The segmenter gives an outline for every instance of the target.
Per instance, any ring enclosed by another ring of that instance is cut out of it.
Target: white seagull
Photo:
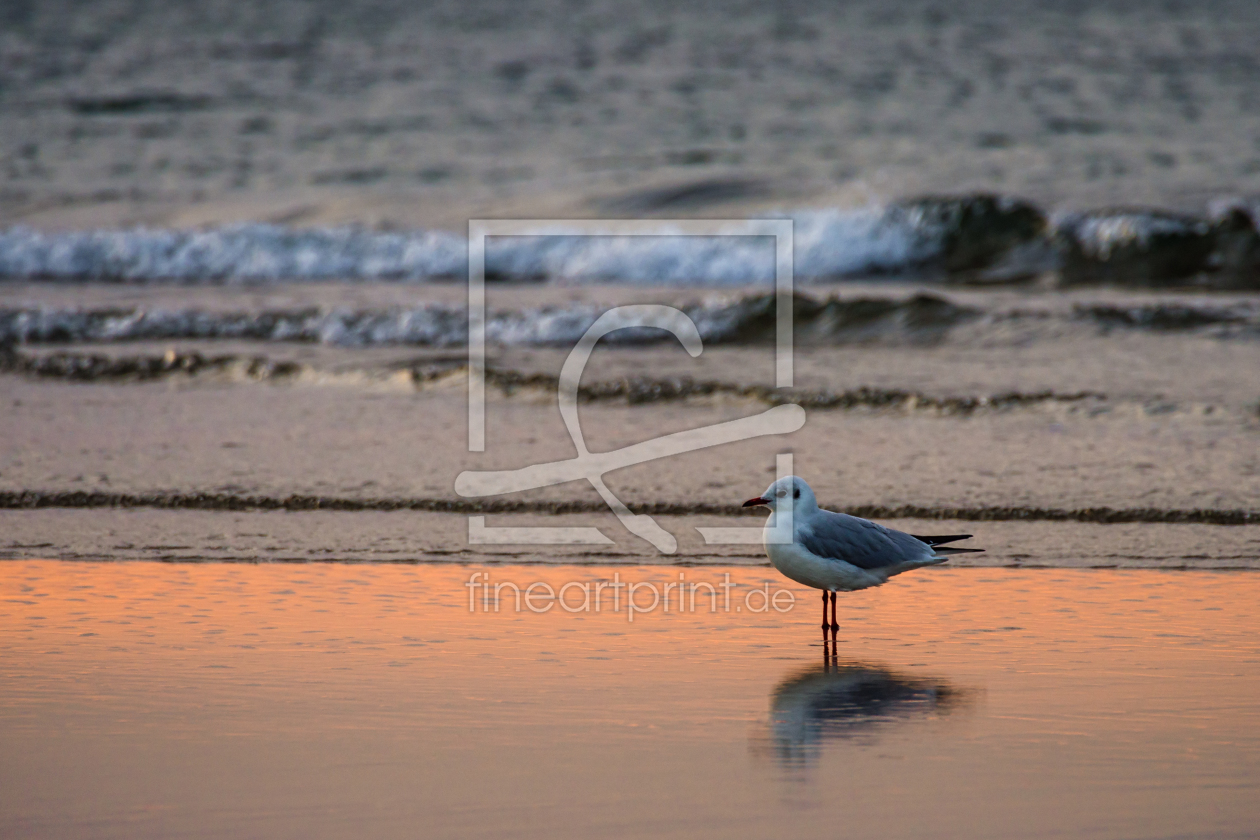
[[[893,576],[915,568],[943,563],[953,554],[976,552],[984,550],[940,546],[972,535],[919,536],[897,531],[868,520],[819,508],[813,491],[803,479],[789,475],[772,483],[763,495],[744,502],[743,507],[766,505],[772,510],[764,532],[766,551],[773,566],[788,578],[808,586],[821,589],[823,597],[823,630],[827,629],[827,601],[830,593],[832,633],[837,632],[836,595],[837,591],[853,591],[881,585]],[[779,514],[791,512],[791,539],[775,525]]]

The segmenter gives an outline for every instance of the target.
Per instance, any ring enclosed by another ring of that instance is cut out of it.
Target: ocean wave
[[[1023,323],[1031,334],[1078,334],[1081,325],[1102,335],[1120,329],[1160,332],[1193,331],[1222,338],[1260,336],[1260,302],[1245,300],[1230,302],[1170,300],[1139,303],[1079,302],[1070,307],[1029,308],[1024,304],[986,309],[922,292],[911,296],[866,296],[817,298],[801,294],[793,298],[794,337],[798,345],[933,344],[951,339],[962,328],[972,338],[1011,336]],[[467,313],[462,306],[432,303],[415,306],[377,309],[321,308],[227,312],[190,308],[183,309],[36,307],[0,308],[0,344],[56,344],[169,340],[234,340],[313,343],[346,347],[406,346],[457,347],[468,342]],[[490,311],[485,324],[487,342],[501,346],[573,346],[609,307],[593,304]],[[686,304],[679,307],[693,320],[705,345],[773,343],[776,335],[776,306],[773,294],[755,294]],[[603,339],[614,344],[643,344],[674,340],[668,333],[654,328],[626,327]]]
[[[199,231],[138,229],[46,233],[19,226],[0,233],[0,277],[112,281],[244,282],[289,279],[413,279],[459,275],[466,269],[466,246],[462,238],[442,232],[382,233],[352,228],[297,230],[269,224],[244,224]]]
[[[1260,290],[1260,200],[1216,201],[1203,218],[1150,209],[1112,209],[1049,215],[1018,199],[983,194],[918,198],[855,209],[804,210],[777,216],[793,221],[793,273],[803,281],[897,274],[944,276],[967,282],[1016,282],[1055,272],[1063,284],[1185,285]],[[379,232],[359,228],[293,229],[267,224],[242,224],[198,231],[145,229],[49,233],[21,227],[0,231],[0,278],[112,282],[244,283],[333,280],[418,282],[467,276],[469,245],[463,236],[437,231]],[[765,286],[775,281],[776,257],[771,239],[756,236],[756,221],[727,223],[724,235],[691,236],[662,222],[656,235],[618,236],[615,222],[590,235],[576,233],[574,226],[554,222],[526,236],[491,237],[486,241],[485,268],[488,280],[602,282],[684,286]]]
[[[247,224],[203,231],[136,230],[46,233],[18,227],[0,233],[0,277],[115,282],[250,283],[287,280],[379,280],[420,281],[467,276],[467,244],[464,238],[441,232],[381,233],[349,228],[297,231],[273,225]],[[535,280],[551,278],[673,285],[754,285],[774,282],[775,256],[772,241],[742,234],[750,228],[733,227],[731,236],[678,236],[663,224],[657,236],[620,237],[611,226],[607,235],[576,235],[561,225],[531,236],[493,237],[486,242],[486,278],[493,280]],[[818,211],[794,215],[796,274],[803,277],[828,277],[895,271],[931,258],[940,249],[937,235],[914,218],[898,211]]]
[[[296,230],[269,224],[243,224],[198,231],[145,229],[49,233],[18,226],[0,233],[0,278],[122,282],[243,283],[289,280],[385,280],[418,281],[467,276],[467,241],[462,237],[445,232],[377,232],[356,228]],[[987,195],[958,198],[934,198],[848,210],[831,209],[802,211],[779,216],[793,221],[795,277],[814,279],[893,273],[931,264],[977,266],[988,264],[997,252],[1040,231],[1045,221],[1032,206]],[[532,280],[551,278],[673,285],[766,285],[774,282],[776,259],[772,240],[755,235],[755,222],[728,224],[721,236],[688,236],[662,222],[657,236],[618,236],[612,221],[605,233],[578,235],[561,223],[539,228],[538,235],[489,238],[485,246],[487,279]]]
[[[0,342],[27,344],[193,339],[304,342],[353,347],[400,345],[440,347],[465,345],[468,338],[466,309],[446,304],[428,304],[414,307],[383,309],[302,309],[253,312],[214,312],[198,309],[91,309],[40,307],[0,309]],[[941,339],[953,326],[979,316],[978,311],[932,295],[922,294],[903,299],[860,298],[820,300],[800,295],[794,299],[796,336],[801,343],[849,343],[875,340],[921,342]],[[486,341],[503,346],[572,346],[609,307],[578,303],[571,306],[489,312],[486,319]],[[765,294],[682,306],[707,344],[772,342],[775,334],[775,297]],[[613,343],[647,343],[668,339],[668,333],[652,328],[626,327],[605,339]]]

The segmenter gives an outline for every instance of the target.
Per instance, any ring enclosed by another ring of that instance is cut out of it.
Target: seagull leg
[[[836,614],[837,606],[837,593],[833,591],[830,593],[831,613],[831,622],[830,626],[832,633],[832,639],[835,640],[839,627]]]
[[[827,606],[828,604],[828,592],[824,589],[822,592],[822,599],[823,611],[822,624],[821,626],[824,632],[824,640],[826,640],[826,633],[828,626]]]

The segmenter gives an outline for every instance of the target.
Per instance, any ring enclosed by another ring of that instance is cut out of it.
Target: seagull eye
[[[794,490],[794,498],[795,498],[799,499],[801,494],[800,490],[799,488]]]
[[[777,498],[783,498],[787,495],[786,490],[780,490],[775,493]]]

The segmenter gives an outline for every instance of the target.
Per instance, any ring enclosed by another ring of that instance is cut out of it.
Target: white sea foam
[[[466,239],[444,232],[383,233],[354,228],[296,230],[268,224],[242,224],[196,232],[148,229],[47,233],[19,226],[0,233],[0,277],[137,282],[263,282],[281,280],[421,280],[464,276],[468,267]],[[563,278],[579,281],[614,280],[641,284],[712,285],[770,284],[774,276],[774,250],[769,240],[745,236],[698,237],[674,235],[664,224],[659,237],[579,236],[562,228],[540,229],[541,236],[491,238],[486,247],[487,275],[507,279]],[[941,236],[898,207],[803,211],[785,216],[794,220],[795,275],[804,278],[839,277],[905,269],[934,256],[941,249]]]
[[[415,279],[461,273],[467,252],[461,238],[445,233],[379,233],[349,228],[294,230],[273,225],[248,224],[201,231],[137,230],[45,233],[19,227],[0,233],[0,276],[92,280],[139,281],[170,280],[186,282],[261,281],[285,279],[384,278]]]
[[[467,339],[467,315],[463,308],[438,303],[414,307],[379,310],[299,310],[257,313],[228,313],[197,310],[89,310],[42,307],[0,311],[0,341],[34,344],[44,343],[192,339],[314,342],[342,346],[416,345],[436,347],[462,345]],[[486,322],[486,338],[495,345],[565,345],[575,343],[604,311],[588,304],[562,308],[529,309],[491,313]],[[693,309],[703,337],[720,342],[740,320],[724,310],[740,306],[719,304],[712,306],[698,305]],[[609,338],[615,342],[631,342],[665,335],[657,331],[627,329]]]
[[[94,309],[40,306],[0,309],[0,343],[41,344],[191,339],[308,342],[349,347],[404,345],[436,347],[462,346],[467,341],[467,314],[462,306],[428,302],[417,306],[374,309],[320,308],[227,312],[196,309]],[[1081,304],[1058,310],[979,308],[920,293],[909,297],[849,297],[820,299],[798,296],[795,319],[799,341],[836,344],[881,342],[916,343],[940,341],[965,324],[973,338],[989,324],[998,331],[994,339],[1007,340],[1013,335],[1074,333],[1078,327],[1108,332],[1118,329],[1195,332],[1222,337],[1253,338],[1260,334],[1260,306],[1253,301],[1209,302],[1158,301],[1143,305]],[[565,305],[489,311],[485,324],[487,341],[498,346],[573,346],[607,307],[575,302]],[[769,292],[735,297],[716,296],[683,307],[706,344],[773,341],[774,299]],[[632,326],[609,335],[604,341],[626,344],[672,339],[664,331]]]

